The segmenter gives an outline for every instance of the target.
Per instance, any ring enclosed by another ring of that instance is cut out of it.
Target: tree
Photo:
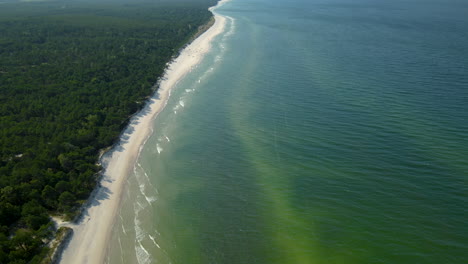
[[[62,153],[58,157],[59,162],[60,162],[61,167],[67,171],[71,170],[73,167],[73,162],[67,155]]]
[[[143,102],[155,91],[153,86],[164,72],[166,65],[176,53],[196,32],[198,27],[210,19],[211,13],[206,9],[217,0],[192,0],[183,5],[151,1],[130,5],[117,1],[109,4],[103,13],[101,4],[78,2],[73,6],[63,10],[61,2],[33,3],[26,1],[8,1],[2,4],[0,10],[0,153],[0,232],[8,237],[13,234],[10,245],[6,247],[0,246],[0,263],[32,263],[32,256],[42,251],[36,249],[44,245],[39,238],[46,236],[48,218],[46,210],[68,212],[78,207],[78,199],[86,199],[96,184],[96,174],[99,169],[96,165],[100,149],[106,148],[115,143],[132,114],[142,108]],[[8,261],[3,260],[8,255]]]
[[[8,254],[10,246],[10,242],[8,238],[5,234],[1,233],[0,234],[0,263],[7,263],[8,261]]]
[[[34,255],[39,247],[42,243],[38,237],[34,236],[34,232],[25,229],[21,229],[16,232],[15,236],[11,240],[11,244],[10,248],[11,250],[9,254],[10,259],[13,260],[20,261],[17,263],[22,263],[21,261],[24,261]]]
[[[59,207],[63,209],[61,210],[68,211],[69,211],[76,201],[76,197],[71,193],[67,191],[66,191],[62,193],[59,198]]]
[[[57,191],[52,187],[50,185],[46,185],[42,191],[41,197],[47,207],[54,208],[54,209],[57,207],[58,203],[57,201],[58,195]]]
[[[43,225],[47,224],[50,220],[46,209],[39,204],[36,200],[33,200],[23,205],[21,214],[24,220],[28,227],[34,230],[38,229]]]
[[[20,218],[21,214],[20,208],[19,206],[15,206],[7,202],[2,201],[1,203],[0,201],[0,225],[5,226],[9,226],[14,223]]]
[[[60,181],[55,185],[55,189],[58,193],[62,193],[66,191],[70,191],[70,183],[69,183],[65,181]]]

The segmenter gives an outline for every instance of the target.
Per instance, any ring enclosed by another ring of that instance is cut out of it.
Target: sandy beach
[[[104,263],[111,233],[122,199],[122,195],[128,175],[134,165],[142,147],[152,131],[153,120],[164,107],[170,95],[172,89],[182,77],[191,71],[201,60],[210,49],[210,44],[214,37],[223,32],[225,25],[225,18],[215,14],[215,23],[205,32],[179,53],[181,54],[168,67],[158,90],[143,110],[133,117],[130,123],[121,136],[120,142],[104,155],[101,160],[104,170],[100,185],[93,193],[78,223],[59,223],[73,229],[74,234],[68,245],[63,252],[60,262],[68,264],[75,263]],[[220,1],[219,5],[226,1]]]

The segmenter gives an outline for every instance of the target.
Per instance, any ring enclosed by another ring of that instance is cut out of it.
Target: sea
[[[231,0],[213,11],[227,18],[224,32],[213,40],[211,49],[200,63],[176,85],[164,110],[155,118],[152,135],[147,140],[128,180],[108,251],[107,263],[216,264],[367,264],[464,264],[468,263],[468,0]]]

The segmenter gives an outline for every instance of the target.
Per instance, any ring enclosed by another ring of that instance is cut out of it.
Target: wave
[[[235,19],[231,17],[227,16],[225,17],[229,20],[230,26],[229,30],[224,35],[223,39],[226,39],[231,36],[235,33],[237,27],[235,21]]]
[[[154,237],[150,235],[149,236],[149,237],[154,244],[160,249],[161,248],[159,244],[156,242]]]
[[[152,189],[156,189],[151,183],[149,176],[143,168],[139,162],[138,161],[134,167],[134,174],[141,194],[149,204],[151,204],[157,200],[157,197],[147,193],[146,188],[145,188],[147,184],[151,187],[150,190]],[[137,165],[139,167],[142,172],[143,173],[138,173]]]
[[[127,234],[126,230],[124,226],[124,222],[123,218],[121,214],[119,214],[119,215],[121,226],[122,231],[124,235],[128,235]],[[119,238],[120,240],[120,237]]]
[[[143,264],[150,263],[152,262],[152,258],[150,254],[149,253],[140,242],[138,242],[135,247],[135,250],[138,264]]]
[[[134,248],[136,256],[135,262],[142,264],[151,263],[157,260],[149,253],[159,249],[161,252],[165,252],[158,243],[160,235],[156,230],[147,229],[147,219],[151,215],[152,205],[158,198],[158,190],[152,185],[150,176],[138,161],[143,148],[146,144],[150,136],[155,134],[151,125],[151,134],[145,139],[138,152],[137,161],[134,165],[133,170],[139,192],[135,195],[129,195],[134,197],[133,207],[134,217],[134,227],[135,237]],[[211,63],[211,67],[207,70],[203,76],[198,79],[195,79],[194,86],[189,89],[185,89],[185,97],[177,98],[172,101],[173,109],[168,108],[166,111],[173,110],[174,114],[186,107],[188,94],[194,92],[202,82],[204,77],[214,72],[216,68],[216,63],[222,61],[222,56],[215,57],[215,64]],[[212,52],[210,47],[202,50],[193,50],[193,54],[188,54],[197,57],[197,62],[188,69],[184,74],[176,76],[177,81],[171,84],[166,81],[162,81],[162,86],[167,85],[172,86],[173,89],[181,89],[180,84],[185,75],[199,67],[200,63],[205,57],[206,53]],[[171,142],[171,139],[162,130],[155,144],[157,154],[161,154],[164,150],[166,142]],[[169,102],[167,98],[161,103],[163,104],[153,119],[160,113]],[[124,235],[130,234],[133,232],[127,232],[130,227],[125,228],[122,223],[122,231]],[[169,71],[176,66],[177,62],[169,66]],[[121,237],[119,237],[119,245],[123,253],[121,242],[126,242],[120,241]],[[173,90],[168,89],[169,97]],[[166,73],[164,77],[169,77]]]
[[[178,104],[182,107],[185,107],[185,102],[182,100],[180,100]]]
[[[163,148],[158,144],[157,143],[156,148],[159,155],[163,150]]]
[[[149,176],[142,166],[138,161],[137,164],[140,168],[142,170],[144,177],[145,175],[145,181],[146,179],[147,183],[151,188],[152,191],[153,189],[156,193],[157,194],[159,193],[158,189],[152,184]],[[168,138],[167,138],[168,140],[170,139]]]

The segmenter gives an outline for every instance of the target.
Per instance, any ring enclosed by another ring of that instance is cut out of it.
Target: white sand
[[[81,221],[77,224],[62,224],[73,228],[74,234],[69,244],[62,254],[61,263],[67,264],[78,263],[88,263],[95,264],[104,263],[113,226],[121,203],[123,190],[125,186],[126,180],[138,157],[141,148],[152,131],[152,122],[157,114],[163,109],[167,102],[171,90],[182,77],[192,70],[194,66],[200,62],[204,55],[210,48],[210,43],[214,37],[224,31],[226,18],[215,14],[215,24],[185,48],[177,59],[169,65],[164,78],[157,93],[151,100],[147,107],[134,117],[121,137],[120,143],[102,157],[102,161],[104,168],[104,173],[101,183],[101,187],[95,190],[94,195],[90,198],[89,205],[84,211]]]

